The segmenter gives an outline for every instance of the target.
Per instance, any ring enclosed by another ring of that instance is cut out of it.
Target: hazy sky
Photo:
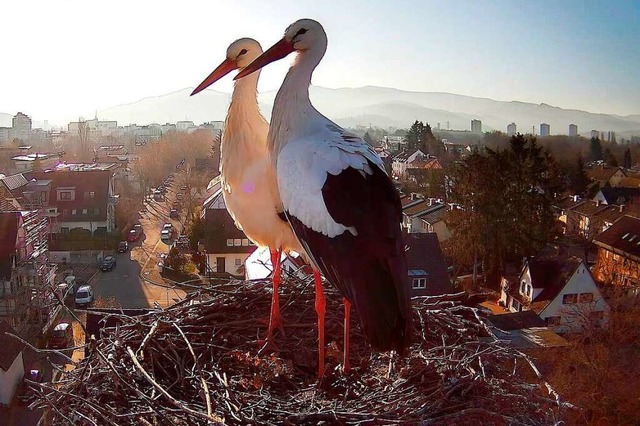
[[[1,2],[0,39],[4,47],[0,64],[0,112],[12,114],[21,110],[37,121],[48,119],[53,122],[148,97],[196,86],[223,58],[229,42],[241,37],[256,37],[265,49],[282,37],[284,29],[297,18],[308,17],[322,22],[329,37],[328,53],[314,75],[313,84],[332,88],[377,85],[409,90],[446,92],[505,100],[517,100],[622,115],[640,113],[640,1],[537,1],[315,0],[217,0],[197,1],[129,0],[91,1],[69,0],[24,0]],[[260,91],[278,89],[289,61],[268,67],[261,76]],[[213,87],[218,91],[231,91],[232,83],[230,76]]]

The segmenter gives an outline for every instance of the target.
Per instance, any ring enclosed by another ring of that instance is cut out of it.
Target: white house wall
[[[605,313],[605,319],[609,308],[588,270],[582,262],[573,274],[557,297],[553,300],[540,312],[539,316],[543,319],[550,317],[561,316],[561,325],[553,329],[557,332],[564,332],[569,331],[573,328],[579,328],[581,325],[578,318],[580,313],[587,314],[593,311],[600,311]],[[563,296],[566,294],[576,294],[579,293],[593,293],[593,302],[587,303],[563,304]]]
[[[9,405],[13,397],[17,387],[24,375],[24,367],[22,351],[16,358],[8,370],[6,371],[0,368],[0,404]]]
[[[224,253],[220,254],[212,253],[208,253],[208,264],[212,271],[215,272],[217,271],[217,257],[225,257],[225,272],[233,275],[240,276],[244,275],[238,271],[244,264],[250,253]],[[236,261],[238,258],[240,261],[240,265],[236,265]]]

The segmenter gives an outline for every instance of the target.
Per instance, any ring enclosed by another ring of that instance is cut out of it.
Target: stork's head
[[[320,46],[326,47],[327,39],[326,34],[321,24],[314,20],[310,19],[300,19],[289,26],[286,30],[283,39],[292,45],[293,50],[301,51]]]
[[[256,71],[270,63],[283,58],[295,51],[301,52],[310,51],[316,51],[320,59],[326,50],[327,42],[327,36],[321,24],[315,20],[309,19],[300,19],[289,26],[286,30],[283,38],[266,51],[237,75],[234,80],[244,77]]]
[[[228,47],[226,59],[190,94],[192,96],[203,90],[230,72],[237,69],[241,70],[262,54],[262,50],[261,46],[256,40],[249,38],[243,38],[235,41]]]

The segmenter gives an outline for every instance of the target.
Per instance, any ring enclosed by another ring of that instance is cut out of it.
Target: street
[[[168,188],[165,201],[146,200],[144,209],[138,216],[143,229],[143,234],[137,241],[131,243],[128,251],[124,253],[116,253],[116,265],[114,269],[107,272],[99,271],[90,283],[94,288],[95,298],[114,298],[118,305],[123,308],[153,307],[155,303],[165,307],[185,297],[186,293],[180,289],[167,285],[160,275],[159,263],[169,250],[169,246],[160,240],[160,232],[164,223],[172,223],[175,229],[174,236],[182,229],[185,212],[181,212],[179,219],[168,219],[171,204],[175,199],[176,193],[174,189],[178,184],[174,182]]]

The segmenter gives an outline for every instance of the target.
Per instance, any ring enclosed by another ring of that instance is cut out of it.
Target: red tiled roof
[[[626,254],[640,258],[640,245],[637,244],[640,242],[640,219],[629,216],[624,216],[605,231],[595,237],[594,244],[607,249],[614,249]]]
[[[420,294],[429,295],[435,295],[448,293],[452,291],[447,272],[444,257],[442,253],[436,233],[412,233],[402,235],[407,248],[406,254],[408,270],[422,270],[428,273],[428,281],[426,290]]]
[[[432,225],[442,220],[447,212],[447,207],[443,204],[436,204],[431,206],[431,209],[422,214],[418,215],[419,218],[427,223]]]
[[[529,261],[529,265],[532,281],[532,287],[538,289],[543,288],[542,292],[531,302],[531,309],[539,314],[562,290],[579,265],[583,261],[579,258],[573,256],[568,258],[558,257],[539,257]]]
[[[101,170],[79,171],[66,170],[51,172],[33,172],[28,174],[28,178],[47,179],[52,180],[49,205],[57,207],[59,215],[57,219],[60,222],[87,221],[103,221],[107,219],[107,209],[109,193],[109,183],[113,171]],[[75,200],[57,200],[57,189],[73,188],[75,192]],[[89,196],[92,191],[94,196]],[[77,214],[72,214],[75,209]]]
[[[250,253],[254,251],[256,247],[255,245],[241,246],[227,246],[227,239],[247,239],[246,235],[236,227],[235,222],[226,209],[207,209],[205,215],[205,235],[204,240],[207,253]]]
[[[403,210],[403,214],[407,216],[413,216],[417,214],[421,213],[431,208],[428,201],[426,200],[421,200],[420,202],[414,205],[411,205],[404,209]]]
[[[604,181],[608,181],[618,170],[622,170],[618,167],[606,167],[598,166],[593,168],[586,171],[587,176],[592,180]],[[623,173],[624,175],[624,170]]]

